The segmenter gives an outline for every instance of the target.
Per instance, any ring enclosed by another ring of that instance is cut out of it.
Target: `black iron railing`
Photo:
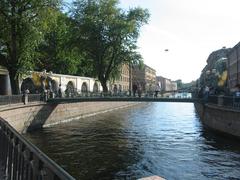
[[[23,95],[3,95],[5,96],[0,96],[0,105],[10,105],[19,103],[23,103],[24,99],[23,101]],[[36,102],[41,101],[41,95],[39,94],[28,94],[28,102]]]
[[[75,179],[71,176],[58,165],[53,161],[49,158],[41,151],[35,146],[29,142],[7,123],[4,119],[0,118],[0,163],[1,163],[0,167],[3,166],[4,173],[6,177],[3,179],[24,180],[72,180]]]
[[[223,96],[219,95],[221,96],[209,96],[207,100],[207,103],[211,104],[215,104],[221,106],[237,109],[240,109],[240,97],[232,96]]]

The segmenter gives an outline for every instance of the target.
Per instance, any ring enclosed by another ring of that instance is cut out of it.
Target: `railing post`
[[[60,167],[50,159],[42,152],[32,144],[27,141],[14,129],[4,120],[0,118],[0,162],[3,163],[4,170],[6,174],[6,179],[13,180],[31,180],[35,179],[40,180],[53,180],[57,179],[62,180],[74,180],[74,178],[72,177]]]
[[[223,95],[219,95],[217,101],[218,99],[217,104],[218,102],[218,106],[223,106],[224,100],[224,96]]]

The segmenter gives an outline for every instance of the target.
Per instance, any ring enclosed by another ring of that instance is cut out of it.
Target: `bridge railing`
[[[215,104],[221,106],[223,106],[231,108],[240,109],[240,97],[232,96],[221,96],[223,95],[217,96],[211,96],[213,95],[209,96],[207,102],[210,104]]]
[[[110,92],[80,92],[66,96],[63,97],[67,98],[82,97],[133,97],[133,93],[128,91],[117,92],[113,92],[109,91]],[[141,97],[156,98],[155,96],[155,92],[153,91],[146,91],[148,92],[143,92],[141,93]],[[188,96],[187,95],[183,96],[184,95],[180,96],[181,95],[177,96],[167,96],[170,98],[192,98]],[[157,98],[161,98],[162,97],[160,92],[159,91]],[[137,94],[136,92],[135,97],[139,97],[138,92]]]
[[[6,177],[3,178],[5,179],[28,180],[38,179],[41,180],[72,180],[75,179],[71,176],[58,165],[53,161],[49,158],[41,151],[35,146],[29,142],[23,137],[3,119],[1,117],[0,119],[0,167],[3,166],[4,173]]]
[[[0,99],[0,106],[3,105],[10,105],[19,103],[23,103],[23,95],[6,95],[2,96],[1,94]],[[41,101],[41,95],[39,94],[28,94],[28,102],[36,102]]]

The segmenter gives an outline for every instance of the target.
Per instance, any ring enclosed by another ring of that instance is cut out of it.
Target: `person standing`
[[[154,97],[158,98],[156,97],[158,97],[159,90],[160,92],[160,87],[158,83],[155,88],[155,92]]]
[[[61,84],[59,84],[58,95],[59,98],[62,98],[62,93]]]
[[[206,84],[204,91],[204,103],[207,103],[209,94],[209,88]]]
[[[23,97],[22,98],[24,105],[28,104],[28,95],[30,92],[28,89],[28,87],[23,93]]]
[[[138,88],[136,84],[134,84],[133,87],[133,96],[136,97],[136,93]]]
[[[137,89],[138,97],[140,98],[141,97],[142,89],[140,84]]]

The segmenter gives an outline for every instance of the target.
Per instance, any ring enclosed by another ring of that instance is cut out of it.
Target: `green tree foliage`
[[[75,74],[78,72],[82,58],[82,57],[77,48],[73,47],[71,43],[72,35],[71,29],[73,28],[71,25],[71,19],[61,12],[59,10],[56,21],[51,27],[51,31],[45,34],[44,41],[39,45],[38,52],[38,62],[35,69],[40,71],[44,69],[48,71],[54,71],[55,73],[68,74]]]
[[[141,26],[148,22],[149,15],[148,11],[140,8],[136,8],[125,11],[117,7],[119,1],[115,0],[81,0],[73,2],[71,13],[71,16],[74,21],[74,34],[75,40],[72,42],[85,54],[85,63],[90,64],[89,66],[92,71],[92,75],[98,78],[101,83],[104,92],[108,92],[107,82],[110,78],[114,78],[119,71],[121,66],[125,63],[129,64],[130,63],[134,64],[142,60],[140,55],[137,51],[136,43],[139,36]]]
[[[36,56],[36,48],[42,40],[45,33],[49,30],[49,26],[54,20],[55,13],[55,9],[59,7],[59,0],[1,0],[0,7],[0,53],[1,55],[0,64],[7,67],[9,71],[11,84],[13,93],[19,93],[18,79],[20,75],[28,70],[32,69],[35,63],[34,59]]]

